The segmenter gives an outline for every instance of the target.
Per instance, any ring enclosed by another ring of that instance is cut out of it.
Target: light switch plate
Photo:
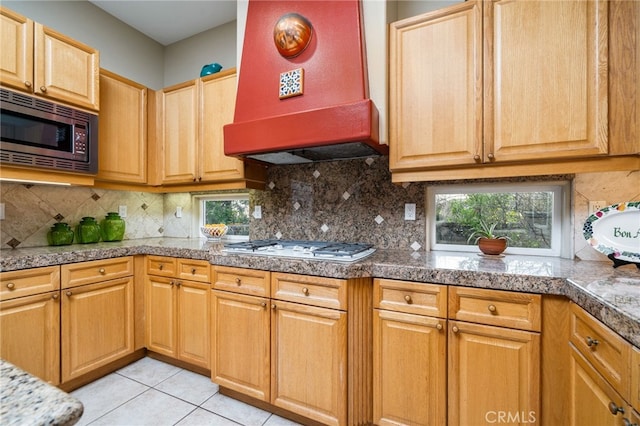
[[[178,218],[182,218],[182,208],[181,206],[177,206],[176,209],[175,216]]]
[[[5,218],[5,203],[0,203],[0,220],[4,220]]]
[[[406,203],[405,206],[405,220],[416,220],[416,204],[414,203]]]
[[[126,218],[127,216],[127,206],[125,205],[120,205],[118,209],[119,215],[122,218]]]
[[[262,212],[261,207],[260,205],[256,205],[254,208],[253,217],[256,219],[261,219],[262,217]]]

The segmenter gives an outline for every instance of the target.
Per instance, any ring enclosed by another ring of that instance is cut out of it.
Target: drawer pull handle
[[[192,275],[195,275],[196,273],[196,268],[192,268],[191,271]]]
[[[302,293],[306,296],[310,295],[309,294],[309,289],[305,287],[302,288]]]
[[[53,293],[52,295],[52,299],[55,300],[57,300],[59,296],[58,297],[58,293]]]
[[[104,275],[106,272],[104,268],[101,268],[97,271],[101,274]]]
[[[624,414],[625,412],[624,408],[616,405],[615,402],[611,401],[608,405],[609,410],[614,416],[620,413]]]
[[[453,326],[452,329],[452,330],[454,333],[458,333],[459,332],[459,328],[457,326]]]
[[[438,323],[436,326],[437,331],[438,330],[442,330],[443,328],[442,324]]]
[[[235,281],[235,282],[239,287],[241,284],[241,280],[240,278],[236,278]]]
[[[587,336],[585,340],[586,340],[586,342],[587,346],[592,348],[595,349],[595,347],[599,345],[600,342],[596,339],[590,338],[592,337]]]
[[[488,306],[488,310],[493,314],[497,314],[497,309],[495,305],[491,304],[489,305]]]
[[[69,297],[72,296],[72,292],[70,291],[68,291],[64,294],[67,294],[65,295]]]
[[[638,423],[631,423],[627,418],[623,418],[623,425],[626,426],[638,426]]]
[[[158,267],[158,269],[162,271],[164,267],[164,266],[163,264],[159,264]]]
[[[404,298],[407,304],[412,304],[412,299],[410,295],[405,295]]]
[[[7,282],[6,288],[10,290],[14,290],[15,288],[15,284],[13,282],[9,282],[8,284]]]

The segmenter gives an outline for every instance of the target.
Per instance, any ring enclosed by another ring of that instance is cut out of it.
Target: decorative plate
[[[606,255],[610,255],[619,260],[640,263],[640,202],[624,202],[618,204],[614,204],[597,211],[588,217],[583,227],[583,235],[590,245],[598,251]]]

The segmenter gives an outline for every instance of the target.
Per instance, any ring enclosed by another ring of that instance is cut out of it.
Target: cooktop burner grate
[[[372,254],[375,250],[371,244],[357,243],[333,242],[294,240],[282,240],[266,239],[264,240],[254,240],[225,244],[224,251],[230,253],[241,253],[258,254],[266,256],[274,256],[298,258],[311,258],[346,261],[353,261],[361,259]]]

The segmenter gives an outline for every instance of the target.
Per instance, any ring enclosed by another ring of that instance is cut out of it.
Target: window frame
[[[197,213],[193,215],[192,226],[192,234],[201,238],[205,238],[200,231],[200,227],[204,225],[205,218],[204,209],[204,205],[206,201],[222,201],[245,200],[250,204],[250,195],[247,191],[246,193],[230,193],[208,194],[196,194],[192,196],[192,211]],[[248,241],[251,237],[248,235],[225,235],[221,240],[228,241]],[[251,220],[250,213],[248,218]],[[251,210],[249,205],[249,214]]]
[[[571,258],[573,246],[572,230],[573,226],[571,218],[571,186],[569,181],[542,181],[538,182],[489,183],[438,185],[427,185],[426,204],[427,222],[426,226],[427,240],[427,249],[433,251],[472,252],[478,252],[477,245],[464,245],[436,243],[436,205],[435,198],[437,194],[454,193],[464,194],[475,193],[533,192],[544,191],[553,193],[553,210],[551,248],[546,249],[536,248],[507,247],[504,254],[545,256]]]

